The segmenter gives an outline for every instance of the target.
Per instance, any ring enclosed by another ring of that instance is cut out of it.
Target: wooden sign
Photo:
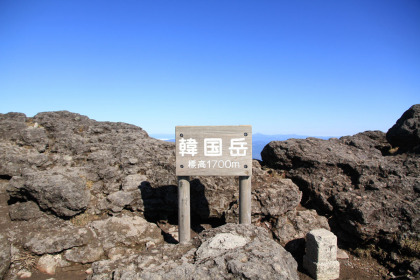
[[[211,176],[252,176],[252,127],[249,125],[241,126],[178,126],[175,128],[176,146],[176,176],[182,176],[204,175]]]

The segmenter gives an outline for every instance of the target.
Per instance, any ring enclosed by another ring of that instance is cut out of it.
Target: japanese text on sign
[[[223,143],[222,138],[204,138],[204,156],[223,156],[222,143]],[[198,142],[194,138],[185,139],[183,138],[179,140],[179,154],[182,156],[189,155],[193,156],[197,155],[198,149]],[[244,138],[235,138],[230,140],[230,147],[229,145],[230,156],[246,156],[246,152],[248,148]]]
[[[252,130],[251,126],[207,126],[203,127],[185,126],[176,126],[176,165],[177,175],[244,175],[251,175],[252,169]]]

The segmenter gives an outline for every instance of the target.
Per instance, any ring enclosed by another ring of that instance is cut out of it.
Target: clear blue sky
[[[368,130],[388,130],[407,108],[420,102],[420,0],[340,0],[316,1],[312,0],[232,1],[158,1],[125,0],[117,1],[72,0],[68,1],[48,0],[0,0],[0,113],[15,111],[31,116],[44,111],[67,110],[88,116],[99,121],[120,121],[138,125],[151,134],[162,133],[173,133],[175,125],[226,125],[249,124],[253,126],[253,131],[268,134],[290,134],[342,136]]]

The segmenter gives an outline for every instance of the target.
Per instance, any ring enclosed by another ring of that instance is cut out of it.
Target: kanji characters
[[[197,166],[197,161],[195,160],[189,160],[188,167],[189,168],[196,168]]]
[[[220,138],[205,138],[204,141],[204,155],[207,156],[222,156],[222,139]]]
[[[204,138],[204,147],[203,145],[204,156],[212,157],[221,156],[223,155],[223,143],[222,138]],[[190,138],[186,139],[182,137],[179,141],[179,154],[182,156],[189,155],[194,156],[199,154],[198,143],[196,139]],[[248,148],[247,143],[244,138],[234,138],[230,139],[230,143],[229,150],[230,156],[246,156]],[[203,148],[200,146],[200,150]]]
[[[179,154],[180,152],[181,156],[188,155],[194,156],[198,153],[197,144],[198,144],[196,140],[192,138],[187,139],[181,138],[179,141]]]
[[[231,157],[232,156],[246,156],[246,154],[248,147],[245,147],[247,144],[245,140],[245,138],[233,138],[235,139],[231,139],[231,144],[229,148]]]

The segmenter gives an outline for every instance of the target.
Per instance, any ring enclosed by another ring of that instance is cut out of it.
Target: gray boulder
[[[0,142],[0,175],[8,177],[16,176],[20,176],[25,173],[29,173],[44,169],[49,167],[53,164],[52,160],[54,160],[55,156],[51,156],[50,158],[46,155],[37,151],[38,150],[18,146],[10,142]]]
[[[75,247],[66,251],[64,254],[66,260],[69,261],[76,263],[83,263],[81,264],[91,263],[99,260],[103,257],[105,253],[102,247],[99,242],[94,242],[90,243],[85,246],[79,247]]]
[[[133,125],[121,123],[99,122],[78,114],[62,111],[41,113],[32,118],[18,113],[0,114],[0,177],[10,181],[7,188],[9,213],[14,227],[10,233],[12,245],[23,252],[23,248],[38,255],[53,254],[72,263],[89,263],[107,258],[114,260],[130,254],[139,249],[147,250],[150,254],[153,247],[163,242],[161,229],[147,222],[171,223],[177,219],[177,183],[175,173],[175,144],[150,138],[144,130]],[[293,182],[280,176],[274,176],[262,168],[258,161],[253,161],[253,221],[281,235],[276,223],[287,214],[293,216],[302,194]],[[239,194],[238,179],[233,177],[195,177],[191,183],[191,209],[193,222],[222,224],[226,220],[238,222],[237,203]],[[187,258],[189,252],[166,245],[173,250],[179,252],[179,258]],[[232,263],[232,269],[241,265]],[[51,236],[52,243],[47,239]]]
[[[256,215],[267,217],[279,217],[290,211],[292,211],[297,208],[300,202],[302,195],[301,191],[298,188],[290,179],[277,179],[271,181],[267,180],[261,184],[255,184],[253,192],[253,206],[252,212]]]
[[[14,204],[10,205],[9,210],[10,219],[13,221],[27,221],[32,219],[36,219],[42,216],[43,213],[40,210],[38,206],[35,202],[31,201],[28,201],[24,202],[18,202]]]
[[[274,237],[279,241],[281,245],[285,246],[289,244],[286,248],[291,252],[295,252],[298,248],[293,248],[294,244],[297,244],[297,242],[301,242],[308,232],[314,229],[324,228],[325,229],[330,230],[327,218],[323,216],[318,215],[315,210],[305,210],[297,210],[291,211],[277,219],[272,229]]]
[[[82,212],[87,208],[90,200],[90,194],[87,188],[85,180],[72,170],[67,170],[51,171],[41,171],[13,177],[11,180],[7,191],[10,197],[17,199],[25,199],[27,200],[34,199],[38,204],[41,209],[52,211],[57,215],[63,217],[70,217]]]
[[[2,234],[0,234],[0,279],[3,279],[4,276],[7,272],[9,268],[10,262],[11,264],[11,259],[10,244],[6,236]]]
[[[403,151],[414,151],[420,154],[420,104],[416,104],[409,109],[399,118],[394,126],[389,129],[386,135],[387,140],[392,144],[392,146],[400,148]]]
[[[172,245],[166,244],[153,249],[140,255],[133,255],[121,259],[96,262],[92,265],[93,273],[88,279],[94,280],[103,279],[109,279],[112,275],[113,279],[248,279],[299,279],[297,273],[297,263],[286,250],[271,239],[265,229],[249,225],[227,224],[218,228],[205,231],[192,241],[192,245]]]
[[[100,214],[111,212],[118,213],[126,209],[140,212],[148,221],[177,220],[177,183],[175,173],[175,144],[150,138],[145,131],[138,127],[122,123],[98,122],[81,115],[65,111],[40,113],[30,119],[23,114],[15,113],[0,115],[0,131],[4,131],[4,139],[0,143],[0,175],[13,177],[8,193],[12,201],[35,200],[43,211],[47,210],[61,217],[69,217],[85,211],[89,213]],[[197,177],[191,183],[191,209],[194,220],[206,221],[211,219],[222,220],[227,216],[237,220],[236,210],[238,195],[238,179],[233,177]],[[253,173],[254,198],[259,202],[253,205],[256,220],[268,215],[281,215],[297,206],[300,195],[298,188],[287,183],[281,182],[281,178],[272,178],[262,170],[258,162],[254,160]],[[43,136],[26,131],[39,130]],[[45,145],[45,151],[37,146]],[[284,199],[282,195],[287,195],[290,199]],[[263,192],[270,191],[269,195]]]
[[[130,247],[145,248],[147,242],[151,242],[155,244],[158,244],[163,242],[161,231],[156,225],[148,222],[143,218],[136,216],[131,216],[123,215],[119,217],[112,217],[102,220],[94,221],[89,224],[89,226],[95,233],[102,246],[106,252],[113,248],[121,246],[126,247]]]
[[[7,114],[0,114],[0,139],[12,141],[16,143],[17,145],[28,148],[28,147],[35,148],[39,152],[43,153],[46,149],[48,144],[48,138],[45,129],[38,124],[31,121],[32,120],[27,119],[25,115],[21,113],[9,113]]]
[[[80,228],[72,226],[68,224],[65,224],[60,227],[52,227],[47,230],[29,232],[24,239],[24,247],[30,251],[38,255],[58,253],[66,249],[86,245],[91,242],[93,238],[93,234],[89,229],[85,228]]]
[[[402,254],[408,256],[420,256],[420,252],[415,244],[419,244],[420,228],[420,195],[417,189],[420,183],[420,159],[417,153],[394,153],[383,132],[377,131],[369,131],[337,139],[323,140],[314,138],[302,139],[292,139],[285,141],[274,141],[268,144],[262,152],[263,163],[272,168],[280,170],[297,185],[303,193],[302,202],[306,207],[315,209],[320,212],[331,217],[331,222],[336,226],[334,230],[340,240],[361,246],[367,246],[373,244],[378,247],[376,254],[381,258],[388,258],[392,254]]]

